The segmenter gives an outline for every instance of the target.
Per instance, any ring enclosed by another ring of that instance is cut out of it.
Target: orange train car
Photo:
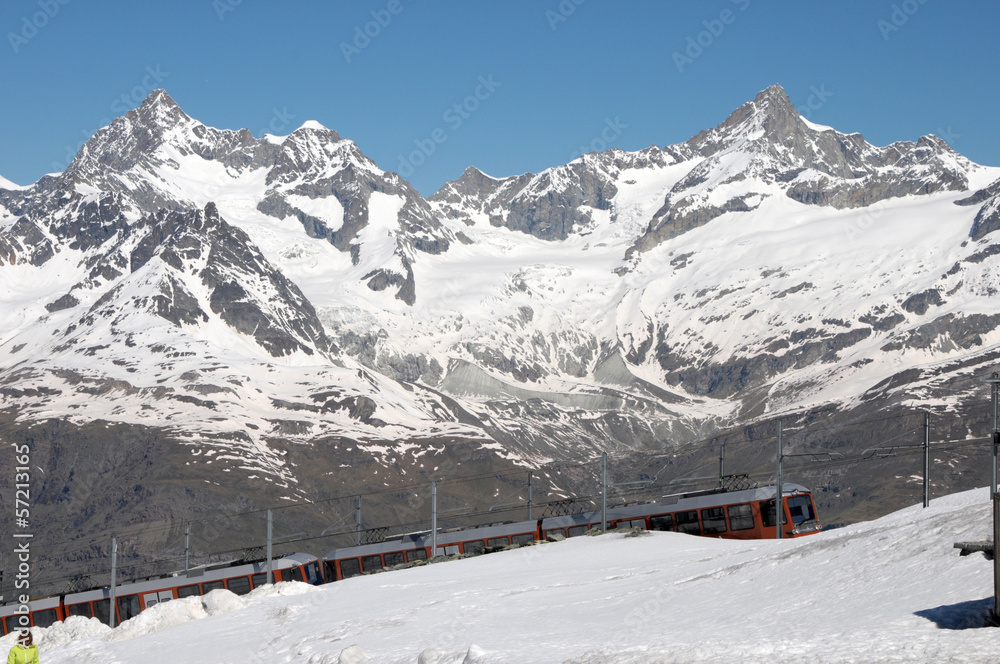
[[[607,509],[607,520],[609,529],[643,528],[647,530],[672,531],[695,535],[740,539],[760,539],[777,538],[775,499],[777,487],[773,485],[738,491],[713,490],[662,497],[661,501]],[[601,512],[591,512],[512,523],[467,528],[438,534],[436,555],[474,554],[519,544],[578,536],[601,525]],[[334,581],[432,557],[432,539],[429,531],[393,537],[379,543],[334,549],[323,557],[323,571],[327,582]],[[820,528],[811,494],[806,487],[790,483],[782,483],[782,538],[795,538],[818,532]]]
[[[241,596],[266,583],[266,561],[218,564],[141,580],[129,581],[116,585],[115,619],[117,625],[158,603],[194,595],[203,595],[217,588],[225,588]],[[0,633],[5,635],[26,627],[47,627],[70,616],[96,617],[107,625],[111,619],[110,587],[34,599],[26,605],[10,602],[0,605]],[[295,580],[317,585],[323,583],[318,559],[313,555],[299,553],[272,560],[272,570],[275,582]],[[28,613],[22,613],[26,606]]]

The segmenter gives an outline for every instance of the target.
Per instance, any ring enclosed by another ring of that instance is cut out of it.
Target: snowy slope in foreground
[[[72,623],[39,631],[42,659],[47,664],[174,663],[179,657],[208,662],[386,663],[649,662],[995,662],[998,630],[957,628],[978,626],[992,602],[992,564],[980,554],[960,558],[953,542],[986,538],[992,521],[986,489],[936,499],[928,510],[912,507],[883,518],[799,540],[735,542],[659,532],[633,538],[617,534],[568,541],[348,580],[317,589],[300,584],[280,584],[241,598],[222,590],[156,607],[113,631],[93,620],[74,618]]]

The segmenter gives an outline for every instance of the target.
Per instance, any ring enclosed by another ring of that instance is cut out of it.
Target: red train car
[[[334,549],[323,557],[323,570],[327,581],[340,580],[361,574],[427,559],[432,556],[432,538],[429,532],[398,536],[379,543]],[[527,521],[440,532],[437,537],[437,555],[476,554],[514,544],[524,544],[536,540],[538,535],[538,521]]]
[[[128,581],[116,586],[115,616],[117,625],[158,603],[195,595],[203,595],[215,589],[225,588],[239,595],[245,594],[266,583],[266,561],[219,564],[142,580]],[[26,621],[30,627],[46,627],[69,616],[95,617],[110,625],[110,587],[36,599],[27,604],[28,614],[19,613],[22,605],[7,602],[0,607],[0,633],[5,634],[22,629]],[[274,582],[295,580],[317,585],[323,583],[319,562],[315,556],[299,553],[272,560]]]
[[[672,531],[696,535],[740,539],[764,539],[777,537],[777,524],[775,504],[776,485],[740,491],[711,490],[663,497],[661,501],[609,509],[606,514],[610,529],[642,528],[647,530]],[[601,526],[601,512],[589,512],[515,523],[475,527],[439,533],[437,539],[437,555],[474,554],[510,545],[578,536]],[[327,581],[335,581],[432,557],[430,532],[395,537],[379,543],[334,549],[323,557],[323,571]],[[806,487],[785,482],[782,486],[782,538],[794,538],[818,532],[820,528],[811,494]]]

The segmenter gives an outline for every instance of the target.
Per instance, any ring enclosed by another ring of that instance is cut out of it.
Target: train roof
[[[729,504],[774,499],[776,495],[776,484],[767,486],[737,491],[714,490],[668,495],[661,498],[658,504],[664,507],[668,507],[670,511],[677,511],[681,509],[698,509]],[[802,493],[808,493],[809,489],[801,485],[792,483],[782,483],[782,494],[786,496]]]
[[[387,539],[383,542],[338,548],[330,551],[324,555],[324,560],[370,555],[429,547],[432,539],[430,531],[425,531],[418,533],[412,533]],[[531,520],[448,531],[438,531],[436,544],[439,548],[456,543],[526,533],[533,533],[537,528],[538,520]]]
[[[154,591],[169,587],[220,580],[237,576],[265,573],[268,563],[264,560],[244,563],[228,563],[192,568],[186,572],[182,571],[136,580],[129,580],[116,583],[116,597]],[[272,559],[272,570],[282,570],[318,561],[314,555],[303,553],[296,553]],[[66,594],[66,603],[76,603],[110,598],[110,585]],[[49,602],[58,604],[59,594],[44,597],[34,598],[28,603],[31,611],[50,607]],[[0,617],[11,615],[18,602],[12,601],[0,605]]]

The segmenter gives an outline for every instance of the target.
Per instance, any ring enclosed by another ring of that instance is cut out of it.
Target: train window
[[[388,567],[403,564],[404,562],[404,554],[400,551],[395,552],[389,552],[384,554],[384,560],[386,567]]]
[[[690,535],[701,535],[701,524],[698,523],[698,513],[695,509],[689,512],[677,512],[674,516],[674,521],[677,525],[677,532],[682,533],[686,533]]]
[[[658,515],[650,517],[650,522],[653,530],[662,531],[673,531],[674,529],[672,516],[668,513],[663,515]]]
[[[292,567],[282,571],[282,580],[287,581],[296,581],[303,582],[303,577],[301,569],[297,567]]]
[[[89,603],[78,603],[80,604],[69,605],[67,608],[67,615],[72,616],[82,616],[88,618],[94,617]]]
[[[208,595],[207,594],[213,590],[220,589],[224,589],[224,583],[221,579],[217,581],[206,582],[202,584],[204,594]]]
[[[512,536],[513,544],[518,545],[528,544],[534,542],[535,538],[534,534],[530,533],[525,533]]]
[[[348,559],[340,560],[341,577],[345,579],[361,574],[361,568],[357,558],[352,558]]]
[[[483,540],[477,540],[464,543],[464,551],[466,554],[475,555],[482,554],[485,550],[485,546]]]
[[[773,527],[775,524],[775,503],[774,499],[769,501],[760,501],[760,508],[763,526],[768,527]],[[782,515],[782,523],[785,523],[784,515]]]
[[[381,569],[383,568],[381,555],[374,555],[366,556],[361,558],[362,568],[365,572],[369,572]]]
[[[254,574],[250,576],[252,587],[256,589],[267,584],[267,573],[260,573],[258,574]]]
[[[227,580],[227,586],[230,591],[237,595],[243,595],[249,593],[251,589],[249,577],[241,577],[232,578]]]
[[[509,545],[508,537],[497,537],[495,538],[491,538],[487,540],[487,545],[489,548],[502,547]]]
[[[9,616],[5,618],[5,623],[7,628],[7,632],[10,633],[18,630],[19,628],[17,621],[18,621],[18,616]]]
[[[110,624],[110,614],[109,610],[110,606],[110,599],[101,599],[93,602],[94,612],[94,617],[104,624]]]
[[[565,539],[566,533],[565,529],[560,528],[556,528],[545,531],[546,538],[550,538],[554,536],[560,536]]]
[[[787,501],[788,509],[792,519],[793,523],[797,524],[809,520],[815,520],[815,515],[809,495],[797,495],[790,497]]]
[[[138,595],[129,595],[117,598],[119,621],[124,622],[138,615],[141,611],[140,603]]]
[[[55,609],[49,609],[32,612],[32,621],[34,626],[39,627],[48,627],[57,621],[57,614]]]
[[[704,534],[708,535],[721,533],[727,531],[724,508],[722,507],[705,508],[701,512]]]
[[[422,548],[411,550],[406,552],[406,558],[407,562],[411,562],[419,560],[427,560],[427,553],[426,549]]]
[[[308,583],[315,585],[319,585],[324,582],[320,573],[319,562],[315,562],[304,567],[307,574]]]
[[[727,507],[730,526],[733,531],[752,529],[754,527],[754,523],[751,504],[740,504]]]
[[[198,584],[191,584],[193,585],[182,586],[177,589],[177,594],[178,598],[182,598],[192,596],[197,596],[201,595],[201,591]]]
[[[579,526],[573,526],[568,529],[568,537],[574,537],[586,534],[590,527],[586,525],[581,525]]]

